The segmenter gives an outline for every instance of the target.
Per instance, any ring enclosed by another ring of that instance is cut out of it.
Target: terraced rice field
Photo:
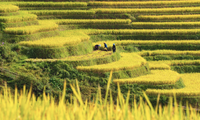
[[[200,74],[198,73],[187,73],[189,74],[185,74],[181,75],[182,80],[183,79],[185,86],[184,88],[173,90],[175,89],[171,90],[167,90],[151,89],[147,89],[146,93],[152,95],[162,94],[163,95],[171,95],[176,94],[176,96],[195,96],[199,97],[200,93],[199,84],[200,84],[200,80],[199,78]]]
[[[140,56],[134,53],[121,53],[121,59],[118,61],[106,64],[99,65],[89,66],[77,66],[77,69],[81,71],[89,71],[87,72],[91,71],[99,73],[100,72],[107,72],[114,71],[125,70],[129,70],[134,68],[141,67],[141,66],[146,64],[146,60],[144,59]]]
[[[7,28],[3,31],[8,35],[16,37],[27,35],[32,35],[39,34],[46,31],[56,31],[61,24],[67,29],[54,36],[44,38],[40,37],[34,41],[27,40],[19,42],[18,44],[28,49],[30,54],[33,49],[41,52],[37,53],[36,52],[34,57],[26,60],[28,62],[50,62],[59,61],[72,62],[78,71],[102,73],[113,71],[121,71],[132,70],[148,64],[151,71],[150,74],[133,78],[114,80],[114,83],[126,84],[127,83],[131,84],[135,83],[149,85],[175,84],[181,77],[185,85],[184,88],[173,90],[167,90],[149,89],[145,92],[151,95],[156,95],[160,93],[166,95],[172,95],[174,91],[179,96],[200,96],[200,91],[198,87],[200,75],[199,73],[183,74],[179,74],[171,69],[172,66],[195,65],[200,65],[200,60],[171,60],[150,61],[144,60],[145,56],[151,56],[162,55],[166,57],[165,55],[189,55],[193,57],[200,55],[200,39],[199,41],[200,33],[200,13],[199,0],[190,1],[188,0],[180,0],[176,1],[172,0],[170,1],[120,1],[109,2],[107,1],[71,2],[14,2],[6,3],[2,2],[0,6],[0,22],[7,23],[13,23],[33,21],[38,21],[39,25],[33,25],[18,27]],[[94,45],[104,43],[105,41],[110,49],[114,42],[117,47],[124,48],[128,46],[134,47],[141,51],[128,53],[126,51],[121,52],[119,56],[114,59],[111,57],[118,53],[110,51],[94,51],[90,50]],[[76,29],[76,25],[80,27],[79,25],[90,27],[95,26],[107,26],[107,29],[86,29],[83,27],[77,30]],[[78,51],[88,51],[87,52],[79,54],[72,53],[77,51],[78,47],[83,49]],[[99,42],[87,43],[86,45],[85,41],[93,42],[100,36]],[[51,59],[34,59],[37,58],[43,58],[43,54],[48,55],[44,58],[53,58]],[[68,53],[65,55],[59,55],[65,52],[68,48]],[[58,56],[51,57],[51,55],[55,54],[59,52]],[[168,50],[164,50],[165,46],[169,46]],[[121,25],[126,27],[122,28],[117,28]],[[45,20],[36,20],[39,17]],[[155,37],[153,40],[148,37]],[[43,18],[47,18],[51,16],[49,20]],[[19,9],[23,7],[23,11]],[[89,17],[87,19],[83,17]],[[46,34],[42,36],[48,36]],[[81,44],[83,46],[77,46]]]
[[[181,76],[177,72],[169,70],[152,70],[150,74],[147,75],[134,78],[124,79],[114,79],[113,82],[115,83],[126,84],[124,83],[131,84],[135,84],[133,83],[139,84],[154,85],[160,85],[171,84],[175,84],[175,82],[179,80]]]

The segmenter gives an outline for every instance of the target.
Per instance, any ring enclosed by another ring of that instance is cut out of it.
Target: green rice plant
[[[3,31],[8,34],[19,35],[27,35],[39,32],[43,32],[47,31],[56,30],[58,27],[59,26],[55,23],[51,21],[39,21],[39,25],[36,25],[21,27],[7,28]]]
[[[20,12],[20,15],[10,16],[0,16],[0,22],[9,23],[13,23],[27,21],[35,21],[37,19],[37,15],[31,14],[26,13],[28,12]]]
[[[180,78],[180,74],[177,73],[177,72],[169,70],[151,70],[151,73],[146,75],[140,76],[135,78],[121,79],[114,79],[113,82],[115,83],[126,84],[124,83],[130,84],[134,84],[134,83],[138,84],[153,85],[160,85],[171,84],[175,84]]]
[[[192,4],[199,4],[200,2],[200,1],[196,0],[192,0],[194,1],[122,1],[124,2],[120,1],[114,1],[116,2],[108,1],[110,2],[104,1],[92,1],[88,2],[88,5],[91,6],[136,6],[140,5],[141,6],[154,5],[158,6],[163,5],[172,5],[176,4],[177,5]]]
[[[50,20],[53,21],[60,25],[76,24],[99,24],[97,25],[101,24],[106,25],[104,24],[113,25],[126,24],[130,24],[131,22],[131,20],[129,19],[61,19],[57,20]]]
[[[199,19],[200,17],[200,15],[198,14],[195,14],[191,15],[140,15],[136,18],[139,20],[184,20],[193,19],[191,20],[195,19]]]
[[[76,31],[63,31],[65,32],[61,32],[60,36],[45,38],[33,41],[23,41],[18,43],[22,46],[33,47],[51,48],[63,47],[66,46],[71,45],[69,46],[74,45],[76,45],[81,42],[86,41],[87,41],[91,38],[89,36],[79,31],[75,32]],[[49,25],[48,21],[47,24],[48,25]],[[58,25],[56,24],[55,24],[56,26]]]
[[[200,95],[199,82],[200,82],[199,79],[200,74],[198,73],[189,73],[185,74],[182,74],[181,77],[182,78],[185,85],[185,87],[180,89],[165,90],[155,89],[147,89],[146,92],[148,95],[156,95],[160,94],[162,95],[166,95],[170,96],[175,94],[177,96],[198,96]]]
[[[106,64],[97,65],[91,66],[77,66],[76,69],[80,71],[83,71],[90,72],[90,71],[98,73],[107,72],[111,71],[111,69],[114,73],[114,71],[125,70],[129,70],[134,68],[141,67],[141,66],[146,64],[146,60],[140,56],[134,53],[121,53],[121,57],[118,61]]]
[[[200,11],[200,7],[183,7],[179,8],[156,8],[148,9],[150,8],[134,9],[123,9],[115,8],[117,9],[113,8],[103,8],[91,9],[93,10],[98,14],[114,14],[129,13],[167,13],[171,12],[169,13],[180,12],[198,12]]]
[[[31,14],[35,14],[39,16],[44,15],[94,15],[95,13],[95,11],[91,10],[30,10],[32,11],[27,11]]]
[[[8,4],[0,4],[0,13],[6,13],[13,12],[17,12],[19,9],[19,7],[14,5]]]

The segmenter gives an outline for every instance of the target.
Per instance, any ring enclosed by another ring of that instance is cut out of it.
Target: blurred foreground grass
[[[109,102],[105,101],[102,101],[101,96],[101,91],[100,87],[93,102],[89,101],[82,101],[81,97],[81,93],[77,81],[76,86],[70,85],[73,91],[74,95],[71,96],[71,102],[65,100],[65,96],[66,82],[64,84],[64,89],[62,94],[60,97],[59,101],[57,101],[52,97],[48,95],[43,94],[43,98],[36,98],[31,92],[31,87],[28,93],[24,85],[23,90],[21,90],[19,95],[17,89],[15,89],[15,93],[13,93],[6,86],[0,94],[0,119],[3,120],[128,120],[126,119],[135,120],[193,120],[200,119],[199,114],[191,107],[186,106],[186,112],[182,108],[178,106],[176,102],[176,98],[172,99],[172,96],[169,100],[169,104],[167,106],[163,106],[159,105],[159,100],[160,96],[158,94],[157,104],[154,109],[144,91],[145,101],[141,97],[139,102],[136,103],[136,99],[134,99],[133,106],[131,109],[129,106],[129,98],[130,92],[127,93],[127,99],[124,99],[120,90],[119,83],[118,86],[118,97],[117,102],[115,105],[111,96]],[[108,81],[107,89],[105,99],[106,101],[108,94],[108,92],[113,93],[109,89],[110,84],[112,76],[112,71],[110,77]],[[178,104],[181,106],[181,103]]]

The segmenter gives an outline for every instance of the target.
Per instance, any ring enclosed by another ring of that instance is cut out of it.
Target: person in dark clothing
[[[95,45],[94,51],[95,50],[99,50],[100,46],[101,47],[100,43],[99,45]]]
[[[107,51],[108,48],[106,43],[104,43],[104,49]]]
[[[116,47],[114,43],[112,49],[114,54],[115,50],[116,52]]]

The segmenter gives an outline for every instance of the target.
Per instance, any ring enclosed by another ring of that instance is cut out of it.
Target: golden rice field
[[[113,14],[128,13],[165,13],[180,12],[198,12],[200,11],[200,7],[179,7],[181,8],[175,7],[177,8],[154,8],[148,9],[150,8],[133,9],[128,9],[112,8],[102,8],[90,9],[93,10],[97,13],[102,14]]]
[[[182,78],[185,85],[185,87],[184,88],[176,89],[167,90],[153,89],[147,89],[146,92],[147,94],[152,95],[162,94],[163,95],[171,95],[176,94],[176,96],[199,96],[200,94],[200,90],[199,86],[200,82],[200,73],[184,73],[186,74],[181,74],[181,78]]]
[[[146,64],[146,60],[140,56],[135,53],[120,53],[121,57],[118,61],[106,64],[97,65],[91,66],[77,66],[76,69],[80,71],[84,71],[88,72],[90,71],[99,73],[102,72],[116,71],[123,70],[129,70],[135,68],[140,67],[145,64]]]
[[[14,5],[8,4],[4,5],[6,4],[0,4],[0,13],[6,13],[13,12],[17,12],[19,9],[19,7]]]
[[[129,19],[59,19],[53,20],[54,19],[50,20],[53,21],[58,24],[61,25],[76,24],[110,24],[108,25],[113,24],[117,25],[120,24],[130,24],[131,22],[131,20]]]
[[[57,119],[62,120],[60,119],[73,120],[106,120],[104,119],[111,120],[115,119],[120,120],[124,119],[145,120],[168,120],[166,119],[175,120],[179,119],[182,120],[191,120],[200,118],[199,113],[195,111],[192,107],[187,104],[186,107],[186,113],[183,108],[176,103],[176,97],[173,103],[172,96],[169,100],[169,104],[167,106],[163,106],[159,105],[159,100],[160,96],[157,97],[157,104],[154,109],[146,94],[143,92],[146,102],[141,98],[137,104],[135,97],[132,105],[134,106],[130,109],[129,104],[130,91],[125,95],[127,99],[124,99],[118,84],[118,95],[117,102],[115,105],[111,93],[110,102],[102,101],[101,93],[101,89],[99,86],[94,102],[83,101],[81,98],[81,93],[77,82],[76,88],[70,84],[72,90],[74,94],[73,95],[70,102],[64,100],[65,96],[66,83],[64,83],[64,89],[59,101],[56,102],[54,98],[48,95],[43,94],[43,98],[39,98],[36,100],[35,94],[31,94],[31,89],[29,92],[25,91],[25,86],[19,95],[16,88],[14,95],[6,88],[0,94],[0,118],[4,120],[23,120],[27,119],[36,120],[53,120]],[[107,99],[108,95],[109,89],[107,89],[105,98]],[[109,88],[110,84],[106,87]],[[109,82],[111,81],[111,76]]]
[[[200,60],[164,60],[162,61],[148,61],[149,64],[160,64],[161,63],[166,64],[171,66],[176,65],[199,65],[200,64]]]
[[[151,73],[146,75],[140,76],[135,78],[121,79],[114,79],[113,81],[114,83],[125,84],[132,84],[137,83],[137,84],[154,85],[158,85],[173,84],[180,79],[180,74],[174,71],[168,70],[151,70]]]
[[[190,19],[194,19],[192,20],[197,19],[199,19],[200,17],[200,15],[198,14],[193,14],[189,15],[140,15],[136,18],[142,20],[182,20],[187,19],[185,20]]]
[[[107,2],[108,1],[92,1],[88,2],[88,5],[93,6],[128,6],[143,5],[145,6],[148,5],[146,6],[151,5],[172,5],[177,4],[175,5],[179,4],[177,5],[188,4],[199,4],[200,2],[199,0],[187,1],[175,1],[171,0],[173,1],[130,1],[132,2],[128,1],[122,1],[124,2],[118,1],[114,1],[116,2],[111,1]]]
[[[93,10],[31,10],[27,12],[31,14],[42,15],[94,15],[95,13],[95,11]]]
[[[69,45],[75,45],[83,41],[86,41],[90,39],[91,38],[87,35],[79,31],[65,31],[60,33],[60,36],[46,38],[38,39],[40,40],[30,41],[23,41],[19,42],[20,45],[30,47],[41,47],[46,48],[61,47]]]
[[[20,2],[21,1],[17,1],[13,2],[9,2],[9,4],[16,5],[20,7],[87,7],[87,3],[85,2],[48,2],[50,1],[46,2],[42,2],[40,1],[34,2],[35,1],[29,2],[24,2],[26,1]],[[8,2],[1,2],[2,4],[6,4]]]
[[[150,26],[154,27],[161,26],[173,26],[177,27],[186,26],[197,26],[195,27],[200,26],[200,22],[132,22],[131,25],[136,26],[142,26],[140,27]]]
[[[83,30],[85,33],[91,35],[104,34],[121,35],[172,35],[170,34],[177,35],[183,35],[187,34],[191,35],[194,34],[198,34],[200,33],[200,29],[102,29],[104,30],[98,29],[89,29],[87,30]]]
[[[39,25],[35,25],[29,26],[20,27],[6,28],[4,31],[5,33],[19,35],[27,35],[39,32],[43,32],[48,31],[55,30],[59,27],[58,26],[55,22],[49,21],[38,21],[39,23]]]
[[[170,70],[171,69],[170,65],[166,64],[167,63],[158,62],[154,61],[156,62],[152,62],[148,61],[149,69],[152,70]]]
[[[114,41],[102,41],[93,43],[93,45],[102,43],[107,42],[105,43],[109,46],[112,46],[113,42],[114,43],[117,45],[155,45],[159,44],[174,45],[183,45],[187,44],[196,45],[200,45],[200,41],[198,40],[119,40],[121,41],[117,40],[112,40]]]
[[[113,55],[112,54],[112,52],[110,51],[103,51],[98,50],[94,51],[91,53],[84,55],[74,56],[70,56],[65,58],[57,59],[26,59],[26,61],[38,62],[47,61],[53,62],[56,61],[77,61],[90,60],[94,59],[101,58],[109,56]]]
[[[183,51],[175,50],[143,50],[139,52],[137,52],[137,53],[142,56],[147,56],[162,55],[200,55],[200,51],[198,50],[193,51],[191,50],[192,51],[187,50]]]
[[[10,16],[0,16],[0,22],[9,23],[23,22],[26,21],[33,21],[37,19],[37,15],[31,14],[26,13],[28,12],[21,12],[20,10],[19,14],[20,12],[20,15]]]

